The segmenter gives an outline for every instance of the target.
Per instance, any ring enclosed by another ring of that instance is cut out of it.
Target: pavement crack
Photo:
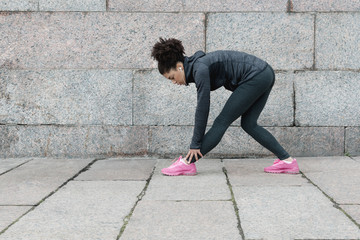
[[[4,172],[0,173],[0,176],[5,174],[15,169],[20,167],[25,164],[33,160],[34,159],[30,159],[26,161],[12,168],[11,168],[8,170]]]
[[[99,159],[95,159],[92,161],[86,166],[82,169],[76,174],[72,177],[62,184],[56,189],[39,201],[39,202],[32,206],[32,208],[31,208],[19,217],[9,225],[1,231],[0,230],[0,235],[4,233],[13,225],[17,222],[23,217],[33,210],[47,199],[50,197],[71,181],[75,179],[77,176],[86,171],[98,160],[101,160]]]
[[[243,240],[245,240],[245,237],[244,232],[241,226],[241,222],[239,214],[239,210],[237,206],[237,205],[232,188],[232,186],[230,182],[228,177],[226,168],[224,167],[223,166],[223,171],[226,177],[227,183],[228,186],[231,194],[231,200],[233,204],[234,208],[238,223],[237,227],[241,236]]]
[[[302,177],[306,178],[309,182],[317,188],[333,203],[333,207],[339,210],[344,213],[345,217],[346,215],[360,230],[360,224],[355,221],[340,205],[339,203],[338,203],[331,197],[326,193],[317,185],[310,179],[301,171],[300,172],[302,175]],[[342,205],[344,205],[343,203]]]
[[[120,230],[120,232],[116,239],[117,240],[119,240],[121,237],[126,228],[127,224],[128,224],[135,209],[137,205],[142,199],[145,195],[146,191],[154,173],[157,166],[157,164],[156,163],[149,177],[146,181],[146,182],[145,186],[141,192],[137,197],[137,200],[127,216],[125,216],[123,220],[123,224]]]

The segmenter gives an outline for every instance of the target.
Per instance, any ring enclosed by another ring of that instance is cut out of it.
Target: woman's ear
[[[177,70],[182,71],[183,71],[184,67],[183,69],[183,63],[182,62],[178,62],[176,66]]]

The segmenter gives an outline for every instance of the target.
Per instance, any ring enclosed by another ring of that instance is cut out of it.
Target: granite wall
[[[231,0],[227,1],[195,0],[140,0],[0,0],[0,157],[49,156],[84,157],[126,155],[159,155],[172,158],[179,154],[186,154],[192,136],[196,98],[195,86],[186,87],[173,85],[158,73],[155,62],[150,58],[151,48],[160,36],[180,38],[183,42],[188,56],[199,50],[208,52],[220,49],[242,50],[262,58],[271,64],[276,71],[277,81],[259,122],[275,135],[293,156],[360,155],[360,1],[346,0],[259,0],[255,1]],[[211,152],[211,156],[234,157],[265,156],[272,155],[242,131],[239,119],[230,128],[219,145]],[[230,93],[222,89],[211,93],[210,126],[221,109]]]

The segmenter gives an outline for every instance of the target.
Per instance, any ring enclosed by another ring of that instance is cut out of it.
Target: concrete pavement
[[[263,168],[272,164],[273,159],[202,159],[197,163],[198,175],[172,177],[161,175],[160,170],[170,164],[172,160],[153,158],[61,159],[35,158],[0,159],[0,240],[25,240],[96,239],[106,240],[114,239],[252,239],[360,239],[360,157],[333,157],[298,158],[301,174],[295,175],[264,174]]]

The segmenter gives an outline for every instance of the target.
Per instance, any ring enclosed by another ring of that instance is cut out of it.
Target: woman
[[[257,120],[265,105],[275,81],[274,71],[268,63],[252,55],[243,52],[231,51],[217,51],[205,54],[201,51],[196,52],[193,56],[189,57],[184,56],[185,52],[181,41],[173,38],[167,39],[160,38],[159,42],[154,45],[151,56],[158,61],[159,72],[166,78],[178,85],[187,85],[194,82],[197,89],[197,102],[194,131],[189,150],[185,158],[180,157],[170,167],[162,169],[163,174],[172,176],[181,175],[196,175],[196,169],[195,162],[214,148],[219,142],[231,123],[241,116],[241,127],[258,142],[278,157],[270,167],[266,167],[263,171],[271,173],[285,173],[296,174],[300,172],[296,159],[292,158],[269,132],[257,124]],[[210,91],[223,87],[233,92],[219,115],[215,120],[212,126],[206,134],[205,133],[209,112],[210,102]]]

